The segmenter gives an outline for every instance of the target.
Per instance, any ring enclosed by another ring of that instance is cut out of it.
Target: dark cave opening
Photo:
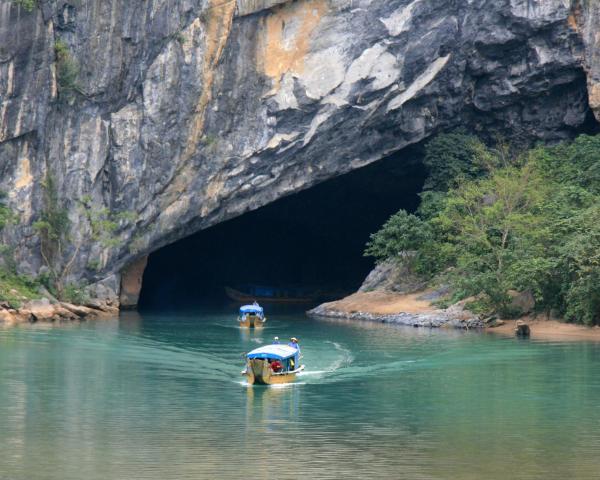
[[[138,309],[143,310],[174,310],[223,305],[233,301],[226,296],[225,286],[248,293],[258,286],[267,287],[278,296],[286,298],[309,297],[306,303],[295,305],[307,309],[325,300],[343,296],[356,290],[374,265],[373,260],[362,255],[370,234],[374,232],[400,207],[413,212],[417,207],[426,173],[421,161],[422,147],[414,146],[370,165],[322,183],[200,232],[167,246],[151,254],[144,274]]]

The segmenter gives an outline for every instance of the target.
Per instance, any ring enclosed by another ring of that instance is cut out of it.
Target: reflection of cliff
[[[15,256],[22,271],[35,274],[41,267],[38,240],[31,227],[42,209],[42,178],[52,171],[72,223],[73,240],[83,245],[73,268],[73,280],[107,280],[107,287],[118,290],[119,271],[134,259],[182,237],[374,161],[425,138],[437,130],[463,125],[489,135],[500,133],[529,140],[554,141],[586,128],[589,89],[592,105],[596,106],[598,8],[588,4],[572,9],[567,1],[486,0],[475,2],[414,0],[362,1],[358,9],[352,0],[263,0],[166,2],[84,0],[75,4],[43,1],[30,13],[9,0],[0,0],[0,189],[8,192],[10,205],[19,215],[19,222],[5,230],[3,241],[15,247]],[[116,242],[106,245],[96,239],[77,199],[89,196],[96,207],[123,213]],[[77,70],[72,100],[60,92],[54,46],[60,39]]]

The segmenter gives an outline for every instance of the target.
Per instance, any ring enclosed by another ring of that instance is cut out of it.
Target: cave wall
[[[3,241],[12,246],[21,271],[36,274],[43,265],[33,225],[43,206],[43,177],[53,174],[72,223],[71,246],[64,253],[66,261],[78,249],[71,271],[72,280],[101,281],[113,288],[123,267],[164,245],[332,177],[356,169],[445,129],[462,125],[486,135],[498,133],[528,141],[550,142],[571,137],[584,126],[590,107],[600,106],[597,37],[600,13],[595,3],[566,0],[123,0],[40,1],[31,13],[9,0],[0,0],[0,186],[20,220],[3,232]],[[90,198],[95,208],[122,214],[115,242],[100,242],[82,208],[82,198]],[[71,100],[59,92],[54,44],[59,39],[67,45],[78,68],[76,91]]]

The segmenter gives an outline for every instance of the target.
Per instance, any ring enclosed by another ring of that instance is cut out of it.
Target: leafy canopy
[[[531,291],[536,301],[536,308],[545,312],[555,311],[571,321],[593,324],[600,324],[600,136],[581,136],[573,142],[553,147],[537,147],[515,157],[506,156],[507,148],[489,149],[477,140],[463,134],[442,135],[428,145],[426,158],[432,176],[426,185],[431,189],[422,194],[422,203],[416,216],[403,211],[398,212],[371,238],[365,253],[378,259],[401,258],[404,250],[416,250],[413,267],[420,273],[447,281],[453,288],[455,301],[472,295],[482,299],[489,311],[495,311],[503,315],[512,315],[510,290]],[[448,168],[442,166],[447,151]]]

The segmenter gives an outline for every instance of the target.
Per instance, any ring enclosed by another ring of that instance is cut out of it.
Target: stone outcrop
[[[423,313],[400,312],[392,314],[379,314],[368,312],[347,312],[328,307],[326,303],[307,312],[308,316],[316,317],[358,321],[364,321],[381,323],[420,328],[453,328],[465,330],[483,328],[487,325],[477,316],[458,308],[441,309],[433,312]]]
[[[125,268],[122,273],[121,280],[119,303],[122,308],[132,308],[137,305],[142,286],[143,275],[149,257],[145,256],[136,260]]]
[[[427,281],[412,271],[407,264],[400,263],[392,259],[377,264],[364,281],[359,289],[359,292],[367,292],[376,290],[403,293],[413,293],[424,289],[427,285]]]
[[[50,302],[47,298],[42,298],[44,299],[28,301],[16,309],[7,304],[0,304],[0,321],[7,324],[30,323],[50,323],[99,318],[108,317],[114,317],[118,312],[118,307],[115,305],[112,306],[104,305],[100,307],[94,304],[82,305],[75,305],[65,302]]]
[[[38,236],[32,226],[44,208],[43,179],[50,174],[56,179],[61,203],[67,209],[71,223],[70,244],[55,261],[60,267],[69,262],[68,281],[100,283],[104,298],[116,298],[122,268],[161,246],[315,184],[373,162],[442,130],[464,125],[484,135],[502,134],[530,141],[551,142],[570,137],[585,127],[590,106],[600,108],[597,32],[600,21],[596,3],[565,0],[219,0],[125,0],[39,1],[31,13],[11,0],[0,0],[0,190],[7,191],[10,207],[18,214],[18,221],[3,231],[2,241],[10,245],[22,273],[36,274],[44,267]],[[90,204],[119,224],[110,241],[102,238],[82,204]],[[54,50],[59,42],[77,76],[69,85]]]

